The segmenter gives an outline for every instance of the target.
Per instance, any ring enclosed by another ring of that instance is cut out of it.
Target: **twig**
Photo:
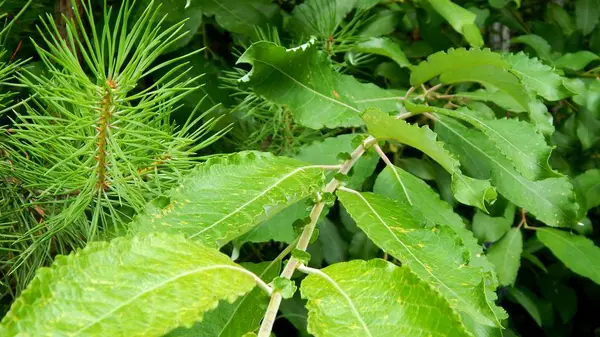
[[[272,329],[282,300],[282,296],[280,292],[274,292],[271,296],[270,301],[261,324],[258,337],[269,337]],[[314,205],[310,215],[310,222],[304,229],[298,240],[296,249],[303,251],[307,249],[319,218],[324,208],[325,204],[324,200],[320,200]],[[367,139],[352,152],[351,158],[344,162],[339,169],[338,173],[346,175],[359,158],[363,155],[367,148],[376,143],[376,139],[370,135]],[[301,263],[298,259],[291,257],[280,276],[290,280],[294,272]],[[325,193],[332,193],[340,186],[341,182],[333,178],[322,191]]]

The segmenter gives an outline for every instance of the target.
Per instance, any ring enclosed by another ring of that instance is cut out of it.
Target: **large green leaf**
[[[308,322],[308,331],[316,337],[337,336],[351,337],[416,336],[471,336],[465,329],[457,313],[452,310],[448,302],[434,289],[411,273],[407,268],[395,266],[389,262],[377,259],[369,261],[354,261],[335,264],[311,274],[302,281],[301,290],[303,298],[308,299],[307,307],[309,311]]]
[[[479,29],[475,23],[476,19],[476,15],[472,12],[463,8],[449,0],[428,0],[429,4],[452,26],[454,30],[463,35],[469,44],[474,47],[480,47],[484,45],[483,38]]]
[[[190,6],[197,3],[207,16],[214,16],[219,25],[228,31],[254,37],[255,35],[255,27],[265,25],[272,21],[279,13],[279,9],[277,5],[268,0],[230,0],[226,1],[212,0],[196,0],[189,2]]]
[[[338,154],[343,153],[351,153],[356,146],[353,146],[353,138],[362,136],[359,134],[346,134],[341,136],[327,138],[321,141],[314,142],[301,147],[295,157],[295,158],[304,162],[320,165],[335,165],[340,163],[340,159],[338,158]],[[345,182],[348,187],[356,189],[360,189],[363,183],[374,171],[379,159],[376,155],[364,155],[353,165],[352,172],[347,182]],[[333,171],[328,178],[333,178]]]
[[[312,166],[293,159],[256,152],[246,152],[227,156],[217,157],[199,166],[180,182],[180,186],[168,192],[168,204],[164,205],[149,204],[143,213],[135,217],[131,226],[134,233],[162,232],[183,233],[192,238],[197,239],[207,245],[219,247],[239,236],[276,214],[288,205],[311,195],[322,188],[323,178],[323,170],[318,166]]]
[[[303,45],[292,49],[287,49],[270,42],[258,42],[251,45],[239,59],[237,63],[248,63],[253,66],[252,70],[242,81],[247,82],[254,90],[258,94],[278,104],[284,105],[293,112],[296,120],[301,124],[313,129],[356,126],[361,124],[359,112],[351,98],[347,96],[342,75],[334,71],[326,54],[318,49],[312,40]]]
[[[497,150],[494,143],[478,130],[470,129],[456,121],[446,118],[439,118],[436,124],[436,131],[454,153],[458,154],[463,165],[469,173],[480,179],[491,179],[493,184],[504,197],[516,205],[523,208],[548,225],[560,227],[571,227],[576,220],[577,207],[572,186],[567,177],[551,178],[538,181],[531,181],[523,177],[514,169],[514,165],[501,153]]]
[[[452,175],[452,190],[457,200],[465,204],[475,206],[484,210],[486,202],[492,202],[496,198],[496,193],[488,181],[474,179],[463,175],[460,169],[460,164],[455,157],[443,147],[443,143],[436,140],[437,136],[428,126],[420,127],[406,122],[384,113],[376,109],[367,109],[363,114],[363,118],[370,134],[379,139],[386,140],[393,140],[413,147],[425,153],[441,165],[447,171]]]
[[[524,86],[546,99],[550,101],[556,101],[573,95],[570,91],[563,86],[563,78],[555,72],[551,67],[544,64],[534,58],[530,58],[522,52],[517,54],[508,54],[504,57],[511,66],[510,72],[514,74],[520,79]]]
[[[40,269],[28,287],[15,302],[9,312],[0,323],[0,335],[4,337],[19,336],[70,336],[159,337],[179,326],[188,326],[202,319],[204,313],[217,307],[219,300],[233,301],[250,291],[255,285],[254,276],[249,271],[234,263],[225,255],[182,237],[163,234],[128,238],[118,238],[109,243],[99,242],[90,244],[87,248],[68,256],[59,256],[51,267]]]
[[[447,225],[453,228],[460,237],[464,245],[469,249],[471,257],[471,262],[473,265],[480,266],[486,271],[490,271],[494,268],[483,254],[482,246],[479,245],[472,232],[465,228],[465,225],[460,216],[454,212],[451,206],[446,202],[440,199],[439,194],[434,191],[428,184],[398,167],[394,168],[396,172],[390,167],[386,167],[379,175],[376,180],[373,189],[375,193],[381,194],[398,201],[406,208],[411,209],[414,217],[424,222]],[[401,186],[396,174],[399,176],[403,186]],[[408,198],[410,197],[411,205]]]
[[[575,3],[576,27],[585,35],[590,34],[594,29],[598,23],[600,18],[600,0],[577,0]]]
[[[479,323],[491,326],[500,326],[500,321],[504,316],[502,310],[493,303],[493,295],[486,286],[486,274],[482,269],[471,264],[469,252],[456,232],[447,225],[435,226],[425,224],[414,216],[411,208],[402,203],[378,194],[347,191],[337,191],[338,198],[363,231],[382,249],[399,260],[420,278],[430,283],[447,298],[454,309],[473,318]]]
[[[420,85],[433,78],[443,73],[450,71],[457,71],[463,69],[468,69],[472,67],[483,66],[489,66],[507,70],[511,67],[499,54],[492,52],[488,49],[481,50],[477,49],[468,50],[461,48],[459,49],[450,49],[446,52],[438,52],[429,56],[426,61],[420,63],[412,69],[410,80],[411,85],[415,87]]]
[[[442,108],[419,105],[409,105],[408,101],[406,106],[409,111],[413,112],[431,111],[463,120],[471,124],[483,132],[488,138],[492,140],[500,152],[506,156],[513,164],[516,169],[526,178],[532,180],[538,180],[553,177],[561,177],[562,175],[551,168],[549,164],[549,159],[552,151],[551,147],[547,145],[543,135],[539,133],[533,125],[517,119],[506,119],[508,118],[487,120],[479,117],[473,112],[467,109],[463,108],[456,110],[451,110]]]
[[[163,337],[196,337],[200,336],[223,337],[236,337],[243,336],[245,333],[257,330],[269,302],[269,298],[265,292],[257,287],[250,292],[239,298],[234,303],[221,302],[217,308],[204,314],[202,321],[197,323],[191,328],[180,327]],[[263,262],[258,264],[246,263],[241,263],[241,266],[247,269],[260,277],[266,283],[270,282],[279,275],[281,263]]]
[[[600,247],[596,246],[593,241],[581,235],[577,235],[556,229],[548,228],[537,228],[536,235],[541,242],[552,251],[552,253],[570,269],[574,272],[590,279],[600,285]]]
[[[401,48],[399,44],[395,42],[388,38],[372,37],[369,39],[361,42],[356,45],[355,50],[359,51],[359,52],[376,54],[388,57],[394,61],[401,67],[410,67],[412,66],[410,62],[405,55]]]
[[[525,112],[528,110],[524,107],[507,93],[505,91],[497,90],[494,91],[490,90],[485,90],[481,89],[476,91],[470,91],[458,92],[453,96],[467,98],[472,100],[481,101],[487,101],[492,102],[501,107],[507,110],[515,112]]]
[[[495,265],[498,278],[500,285],[507,286],[514,284],[520,266],[520,262],[523,245],[522,231],[518,228],[513,228],[506,233],[502,239],[491,246],[486,253],[489,261]]]

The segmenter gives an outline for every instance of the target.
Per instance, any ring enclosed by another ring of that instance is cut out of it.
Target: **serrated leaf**
[[[504,235],[501,240],[495,243],[487,250],[486,254],[489,261],[495,265],[498,278],[499,284],[503,286],[508,286],[515,283],[520,264],[523,242],[522,234],[519,228],[513,228]]]
[[[530,58],[521,52],[517,54],[508,54],[504,57],[511,66],[510,72],[514,74],[520,79],[524,86],[550,101],[556,101],[573,95],[563,84],[563,78],[552,70],[553,69],[534,58]]]
[[[596,246],[593,241],[581,235],[577,235],[556,229],[548,228],[537,228],[536,235],[539,240],[561,261],[571,270],[576,273],[590,279],[600,285],[600,247]]]
[[[493,271],[494,267],[487,260],[483,254],[482,246],[478,244],[472,232],[465,228],[465,225],[460,216],[454,212],[451,206],[440,198],[440,197],[428,184],[403,170],[396,167],[396,172],[401,179],[404,189],[400,184],[394,173],[390,167],[386,167],[379,175],[376,180],[373,188],[373,192],[392,198],[403,204],[405,208],[410,208],[414,217],[421,221],[438,224],[442,224],[451,226],[460,237],[464,245],[469,249],[471,258],[471,264],[475,266],[481,266],[484,271]],[[409,204],[407,196],[411,199],[412,205]],[[493,281],[491,285],[496,284]]]
[[[476,24],[475,25],[476,15],[472,12],[465,9],[449,0],[428,0],[429,4],[452,26],[454,30],[463,35],[469,44],[474,47],[481,47],[484,43],[483,38]]]
[[[411,67],[412,65],[405,55],[401,48],[399,44],[395,42],[388,38],[372,37],[367,40],[358,43],[354,49],[359,52],[376,54],[388,57],[398,64],[401,67]]]
[[[492,295],[485,286],[484,270],[470,264],[469,252],[462,244],[462,240],[450,226],[429,226],[415,218],[410,208],[392,199],[376,194],[345,191],[337,191],[338,196],[341,202],[355,220],[360,228],[382,249],[399,260],[420,278],[435,287],[450,303],[452,308],[462,313],[469,315],[479,323],[491,326],[500,326],[500,321],[504,315],[502,311],[494,305]]]
[[[410,80],[411,85],[414,87],[418,86],[435,77],[449,71],[458,71],[462,69],[468,69],[472,67],[483,66],[489,66],[508,70],[510,67],[502,57],[501,55],[493,52],[488,49],[476,49],[468,50],[462,48],[458,49],[450,49],[446,52],[438,52],[427,57],[427,60],[420,63],[412,69]]]
[[[341,136],[327,138],[323,140],[304,145],[299,150],[295,157],[297,159],[309,163],[319,165],[335,165],[340,163],[336,156],[341,152],[351,153],[355,148],[352,144],[352,140],[361,134],[346,134]],[[359,189],[363,183],[373,172],[379,160],[377,156],[362,156],[353,167],[353,173],[349,178],[347,184],[350,188]],[[327,177],[332,178],[334,172],[330,172]]]
[[[587,35],[591,33],[594,29],[598,23],[600,18],[600,0],[576,0],[575,5],[576,24],[577,28],[581,31],[583,35]]]
[[[534,126],[526,122],[515,119],[499,119],[487,120],[476,117],[476,114],[466,109],[451,110],[442,108],[419,105],[407,105],[407,109],[418,112],[427,110],[463,120],[471,124],[484,133],[495,145],[513,164],[516,169],[526,178],[532,180],[538,180],[553,177],[561,177],[562,175],[551,168],[549,164],[549,159],[553,148],[547,145],[544,136],[537,131]]]
[[[553,64],[553,59],[551,53],[551,47],[549,43],[543,38],[537,35],[533,34],[528,34],[526,35],[521,35],[512,39],[511,38],[511,43],[520,43],[525,44],[532,48],[535,52],[538,58],[550,64]]]
[[[248,231],[260,223],[270,218],[289,205],[307,197],[320,190],[323,182],[323,170],[318,166],[306,164],[290,158],[278,157],[265,153],[253,152],[242,153],[214,158],[196,168],[185,178],[180,183],[178,187],[168,192],[169,203],[161,208],[150,203],[144,212],[134,218],[131,226],[133,233],[166,232],[182,233],[209,246],[219,247]]]
[[[357,126],[361,124],[359,112],[354,103],[347,94],[344,84],[348,79],[334,71],[325,53],[319,50],[316,45],[316,41],[312,40],[303,45],[292,49],[287,49],[270,42],[258,42],[251,45],[238,60],[238,63],[250,63],[253,67],[251,72],[241,80],[251,86],[256,93],[275,103],[284,105],[293,112],[295,118],[300,124],[314,129]]]
[[[99,242],[89,244],[87,248],[68,256],[59,256],[51,267],[39,269],[37,274],[28,287],[15,302],[0,324],[0,333],[3,337],[20,336],[122,336],[159,337],[179,326],[190,325],[202,319],[204,313],[218,306],[219,300],[233,301],[250,291],[256,285],[252,274],[231,261],[229,257],[183,237],[164,234],[155,234],[148,236],[115,239],[110,243]]]
[[[376,109],[367,109],[362,116],[370,134],[379,139],[386,140],[393,140],[413,147],[423,152],[440,164],[447,171],[452,175],[452,187],[454,195],[459,201],[465,204],[475,206],[485,211],[485,203],[495,201],[496,193],[488,181],[479,180],[468,177],[462,174],[458,160],[449,152],[443,147],[443,143],[436,140],[438,136],[426,126],[422,127],[413,125],[382,112]]]
[[[440,118],[436,123],[436,131],[454,153],[458,154],[466,170],[472,175],[481,179],[491,179],[493,184],[504,197],[516,205],[525,209],[543,222],[551,226],[562,227],[569,227],[576,221],[577,207],[574,198],[573,188],[567,177],[551,178],[534,182],[526,179],[515,170],[513,164],[503,155],[497,151],[494,143],[478,130],[469,129],[461,124],[448,118]]]
[[[405,267],[398,267],[386,261],[376,260],[367,261],[356,260],[332,265],[310,275],[302,281],[301,289],[302,297],[308,299],[307,307],[309,311],[308,322],[308,331],[316,337],[337,336],[358,337],[438,335],[442,336],[469,336],[456,313],[451,309],[447,300],[426,283],[419,279]],[[421,310],[426,302],[427,310]]]
[[[600,57],[596,54],[586,50],[582,50],[574,53],[567,53],[562,56],[555,61],[555,66],[559,68],[569,69],[574,71],[578,71],[583,69],[590,63],[596,60],[600,59]]]
[[[515,211],[515,207],[512,203],[508,203],[502,216],[493,217],[478,210],[476,211],[472,221],[472,229],[474,236],[478,238],[482,242],[496,242],[509,230],[513,223]]]
[[[590,169],[579,175],[575,179],[575,183],[577,190],[579,194],[582,198],[581,205],[581,210],[584,214],[592,208],[596,207],[600,205],[600,169]]]
[[[257,330],[268,304],[269,298],[263,290],[256,287],[251,292],[239,298],[234,303],[221,302],[217,308],[206,313],[201,322],[196,323],[192,328],[178,328],[163,337],[192,337],[203,336],[226,337],[236,337],[241,336],[248,332]],[[241,266],[249,270],[260,277],[264,282],[268,283],[279,274],[281,267],[281,263],[265,262],[256,264],[250,263],[241,263]]]
[[[217,23],[226,30],[252,37],[255,37],[255,27],[265,25],[272,21],[279,13],[279,9],[277,5],[268,0],[230,0],[226,1],[212,0],[197,0],[189,2],[191,4],[199,2],[202,9],[207,16],[214,16]]]
[[[342,85],[347,95],[359,111],[362,111],[368,108],[377,108],[383,111],[400,111],[403,107],[402,101],[404,98],[405,92],[397,90],[390,90],[384,89],[372,83],[362,83],[353,77],[348,75],[342,75]]]

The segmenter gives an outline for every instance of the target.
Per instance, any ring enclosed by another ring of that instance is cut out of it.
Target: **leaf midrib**
[[[230,265],[209,265],[211,266],[202,267],[176,275],[158,284],[139,293],[127,300],[114,307],[114,308],[87,325],[70,335],[72,337],[76,337],[81,333],[98,324],[123,308],[129,305],[138,299],[163,287],[184,277],[203,272],[216,269],[229,269],[234,270],[250,276],[251,272],[239,267]]]
[[[407,247],[389,227],[388,225],[379,214],[371,205],[359,192],[346,190],[346,192],[354,194],[358,196],[367,206],[384,226],[393,236],[396,241],[401,244],[404,248],[414,259],[418,264],[422,266],[424,270],[438,282],[442,286],[446,289],[457,299],[466,305],[472,308],[472,305],[463,298],[454,292],[453,289],[448,286],[434,274],[428,270],[418,257],[414,255],[412,251]],[[454,306],[458,309],[461,308],[458,306]],[[495,321],[498,321],[497,316]],[[489,306],[489,303],[485,303]],[[498,324],[500,322],[495,322]]]
[[[297,168],[292,171],[279,179],[260,193],[245,203],[212,224],[206,227],[197,233],[190,236],[190,239],[195,237],[211,229],[235,214],[239,213],[241,211],[246,207],[254,202],[269,192],[287,179],[298,173],[308,169],[317,168],[322,168],[322,165],[311,165]]]
[[[450,126],[438,119],[437,118],[436,122],[440,123],[453,133],[458,137],[470,145],[479,152],[483,154],[487,158],[495,163],[499,167],[516,180],[514,181],[520,182],[514,174],[509,170],[508,170],[496,160],[480,149],[477,146],[450,127]],[[556,207],[552,202],[545,198],[536,191],[531,189],[528,185],[519,184],[524,187],[538,197],[547,204],[556,209],[562,214],[564,218],[568,218],[568,216],[560,207]]]

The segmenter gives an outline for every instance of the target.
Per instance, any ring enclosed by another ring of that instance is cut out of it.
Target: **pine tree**
[[[94,17],[91,0],[86,0],[71,18],[65,18],[66,25],[60,28],[51,15],[45,17],[39,31],[43,41],[32,41],[46,70],[42,75],[23,69],[18,76],[19,81],[29,89],[31,94],[14,116],[1,141],[2,165],[2,194],[0,238],[4,280],[18,291],[30,280],[37,267],[49,263],[56,254],[63,254],[92,240],[111,237],[148,201],[170,187],[199,160],[198,151],[220,137],[222,133],[212,131],[216,121],[195,110],[183,125],[174,125],[170,116],[180,106],[182,98],[198,89],[197,77],[185,76],[190,67],[185,60],[191,54],[161,62],[156,59],[185,34],[182,22],[171,27],[164,27],[164,17],[159,17],[158,7],[151,4],[145,9],[137,10],[132,1],[124,1],[118,10],[105,5],[100,21]],[[159,79],[147,85],[144,78],[162,73]]]

